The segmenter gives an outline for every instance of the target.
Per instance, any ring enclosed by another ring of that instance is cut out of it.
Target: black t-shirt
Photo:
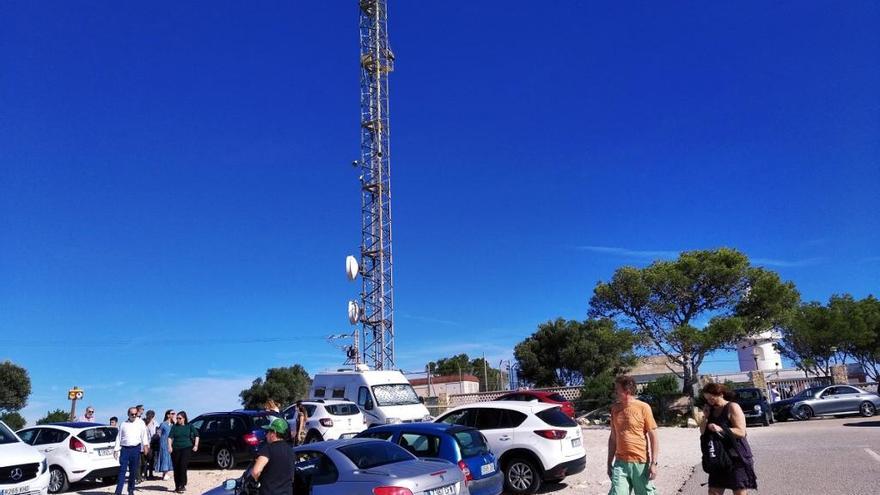
[[[266,457],[270,460],[264,468],[259,480],[260,484],[259,495],[292,495],[293,474],[295,465],[293,449],[287,442],[281,441],[265,444],[256,455]]]

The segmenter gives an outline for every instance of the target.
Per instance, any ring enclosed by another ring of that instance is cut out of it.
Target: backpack
[[[707,430],[701,435],[700,440],[702,455],[702,466],[704,471],[708,474],[725,472],[729,471],[733,465],[732,459],[728,453],[723,439],[720,435]]]

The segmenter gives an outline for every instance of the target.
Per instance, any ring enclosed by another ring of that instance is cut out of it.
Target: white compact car
[[[540,489],[542,482],[556,483],[568,476],[584,471],[586,464],[586,455],[580,426],[561,410],[560,406],[547,403],[496,401],[465,405],[452,409],[438,418],[436,422],[475,427],[485,436],[490,449],[498,459],[505,479],[505,493],[520,494],[534,494]]]
[[[363,414],[355,403],[344,400],[317,400],[313,401],[303,401],[302,405],[306,409],[307,417],[305,425],[306,433],[305,442],[310,443],[327,440],[351,438],[365,429],[367,425]],[[297,409],[295,404],[285,409],[283,415],[291,427],[291,431],[295,431],[297,420]]]
[[[57,493],[66,491],[70,483],[85,480],[95,480],[100,478],[104,481],[116,479],[119,471],[119,462],[113,457],[113,448],[118,431],[116,427],[92,423],[71,422],[47,424],[23,429],[17,432],[20,438],[44,454],[48,462],[50,476],[48,493]]]
[[[0,494],[7,495],[46,495],[50,478],[46,458],[38,451],[25,443],[0,420]]]

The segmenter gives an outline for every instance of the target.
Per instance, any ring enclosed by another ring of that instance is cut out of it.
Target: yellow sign
[[[83,398],[84,394],[84,390],[74,387],[68,391],[68,399],[70,400],[74,400],[74,399],[78,400]]]

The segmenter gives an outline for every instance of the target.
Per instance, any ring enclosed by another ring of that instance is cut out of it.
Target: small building
[[[768,371],[779,370],[783,365],[782,357],[777,349],[775,344],[782,339],[782,334],[776,329],[754,335],[742,340],[737,343],[737,352],[740,371],[745,372],[756,370]]]
[[[470,374],[464,374],[462,375],[434,376],[427,378],[422,378],[410,379],[410,382],[417,394],[421,397],[437,397],[442,395],[446,396],[460,394],[476,393],[480,392],[480,383],[478,377]]]

